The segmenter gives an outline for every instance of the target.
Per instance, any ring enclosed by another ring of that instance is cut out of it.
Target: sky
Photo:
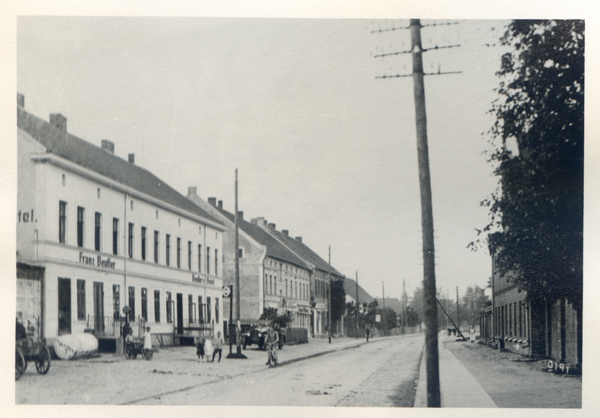
[[[136,164],[150,170],[185,196],[188,186],[197,186],[199,197],[223,199],[225,209],[234,211],[235,168],[239,169],[239,206],[246,220],[260,216],[299,237],[326,261],[331,246],[331,264],[349,278],[355,278],[373,296],[381,296],[401,298],[404,281],[409,297],[423,279],[420,203],[412,77],[378,79],[381,75],[410,74],[412,67],[409,53],[381,58],[374,55],[410,49],[410,32],[403,29],[378,33],[379,29],[408,27],[408,20],[344,19],[89,17],[20,16],[17,20],[17,90],[25,96],[25,109],[46,120],[55,111],[67,116],[69,132],[99,146],[102,138],[115,142],[115,154],[125,159],[134,152]],[[422,20],[423,24],[459,22],[451,25],[427,26],[422,29],[423,48],[461,44],[457,47],[424,53],[425,72],[462,72],[458,74],[425,76],[428,135],[434,215],[437,287],[452,297],[474,284],[484,288],[491,274],[491,260],[485,247],[473,253],[467,246],[488,221],[487,211],[479,205],[496,188],[497,178],[482,152],[489,148],[487,132],[493,121],[487,113],[494,99],[501,48],[496,44],[508,20]]]

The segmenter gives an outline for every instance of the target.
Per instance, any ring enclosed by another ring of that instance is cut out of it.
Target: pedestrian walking
[[[368,327],[366,327],[365,331],[366,335],[366,339],[367,343],[369,341],[370,333],[370,328]]]
[[[205,338],[202,336],[200,336],[197,343],[197,350],[198,362],[204,363],[204,353],[205,355],[204,346],[204,342]]]
[[[221,336],[221,332],[219,331],[215,340],[215,346],[213,354],[213,363],[217,352],[219,356],[218,362],[220,362],[222,354],[222,347],[224,343],[223,339]]]

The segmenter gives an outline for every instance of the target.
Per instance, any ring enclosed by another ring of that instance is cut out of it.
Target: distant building
[[[133,154],[126,160],[114,155],[114,143],[103,139],[100,148],[67,132],[67,118],[59,114],[51,114],[49,123],[24,110],[24,96],[18,95],[18,146],[17,245],[17,316],[51,345],[58,336],[73,333],[93,332],[99,338],[119,341],[123,324],[129,319],[137,335],[147,323],[156,336],[166,336],[172,343],[173,337],[212,332],[220,326],[223,319],[222,300],[222,248],[224,227],[222,223],[187,199],[149,171],[136,165]],[[122,309],[126,306],[130,309],[126,319]]]

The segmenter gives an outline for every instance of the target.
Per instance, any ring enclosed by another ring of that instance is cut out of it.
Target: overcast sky
[[[331,245],[332,265],[348,277],[359,275],[359,283],[373,296],[381,296],[384,281],[386,297],[401,297],[403,279],[410,296],[423,277],[421,222],[412,78],[375,79],[382,75],[411,73],[410,54],[379,58],[373,55],[410,49],[409,30],[371,33],[375,30],[407,26],[409,20],[304,19],[19,17],[17,25],[17,81],[28,111],[47,120],[49,113],[60,112],[68,118],[68,131],[99,146],[102,138],[115,142],[115,154],[125,159],[134,152],[136,161],[185,195],[189,186],[197,186],[201,198],[218,197],[228,211],[234,210],[234,171],[239,169],[239,208],[247,219],[261,216],[303,241],[326,260]],[[422,28],[423,47],[461,44],[455,48],[424,53],[425,72],[463,71],[459,74],[425,77],[435,234],[437,286],[453,295],[474,283],[484,288],[492,270],[487,249],[471,252],[466,245],[477,237],[475,230],[487,224],[487,211],[478,204],[492,192],[497,182],[482,152],[488,148],[486,132],[493,121],[487,113],[495,96],[501,48],[493,47],[508,21],[459,20],[459,24]]]

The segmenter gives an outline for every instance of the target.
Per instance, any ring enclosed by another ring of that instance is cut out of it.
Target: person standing
[[[143,341],[143,345],[144,357],[148,360],[152,359],[151,358],[150,353],[152,353],[151,327],[150,329],[149,325],[147,328],[146,326],[146,331],[144,334]]]
[[[204,336],[200,336],[197,345],[197,350],[198,362],[204,363],[204,353],[205,355],[204,348],[204,340],[205,340]]]
[[[215,346],[213,354],[213,363],[217,352],[219,356],[218,362],[220,362],[222,354],[222,347],[224,343],[223,339],[221,336],[221,332],[219,331],[218,330],[217,335],[215,341]]]
[[[366,339],[367,343],[369,341],[370,333],[370,328],[367,326],[365,330],[366,335]]]

